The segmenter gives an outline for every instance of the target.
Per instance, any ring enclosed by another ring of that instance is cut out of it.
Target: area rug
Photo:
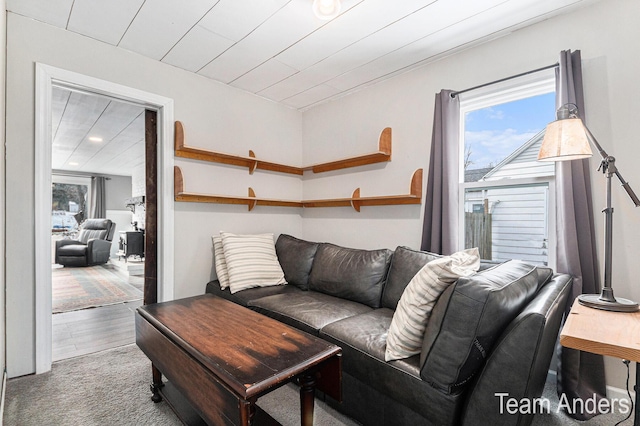
[[[138,300],[142,299],[143,293],[116,272],[114,267],[110,265],[97,265],[89,267],[72,267],[56,268],[52,270],[52,313],[59,313]]]

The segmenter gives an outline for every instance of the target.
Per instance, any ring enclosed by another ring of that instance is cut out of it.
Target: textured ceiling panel
[[[180,2],[172,0],[146,0],[139,12],[122,39],[119,46],[158,60],[162,59],[183,36],[216,4],[219,0],[190,0],[186,2]]]
[[[66,28],[73,4],[73,0],[9,0],[7,3],[7,10],[25,16],[62,28]]]
[[[193,29],[182,38],[163,59],[162,61],[171,64],[189,71],[196,72],[205,66],[213,59],[225,51],[234,44],[232,41],[210,31],[200,25],[196,25]]]
[[[113,45],[117,45],[120,41],[145,0],[75,0],[73,4],[73,8],[68,25],[69,30],[82,34]]]
[[[540,21],[603,0],[342,0],[342,12],[330,22],[314,17],[311,8],[312,0],[191,0],[184,2],[171,0],[6,0],[8,10],[124,48],[298,109],[306,109],[450,54],[479,44]]]
[[[52,159],[52,169],[61,170],[89,172],[103,174],[130,176],[134,166],[144,163],[144,108],[98,96],[57,87],[54,87],[52,97],[52,126],[53,130]]]

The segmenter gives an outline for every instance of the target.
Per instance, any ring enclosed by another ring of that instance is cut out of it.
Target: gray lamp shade
[[[580,159],[591,157],[592,153],[586,131],[581,119],[577,118],[570,118],[566,119],[559,119],[549,124],[546,129],[545,134],[538,156],[538,161],[560,161]]]

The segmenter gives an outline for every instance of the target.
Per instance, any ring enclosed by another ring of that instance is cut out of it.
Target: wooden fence
[[[465,212],[465,248],[478,247],[481,259],[492,260],[492,224],[491,213],[478,212],[480,213]]]

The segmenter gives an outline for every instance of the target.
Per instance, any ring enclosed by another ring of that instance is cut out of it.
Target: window
[[[537,154],[544,135],[545,126],[555,118],[555,78],[552,70],[548,70],[469,92],[460,95],[461,114],[460,149],[460,222],[463,226],[460,244],[466,248],[478,246],[483,259],[502,261],[510,259],[520,259],[534,264],[549,265],[553,267],[555,223],[553,196],[555,168],[555,163],[537,162]]]
[[[89,194],[91,186],[91,179],[87,178],[52,175],[52,232],[75,231],[84,218],[88,217],[88,210]]]

